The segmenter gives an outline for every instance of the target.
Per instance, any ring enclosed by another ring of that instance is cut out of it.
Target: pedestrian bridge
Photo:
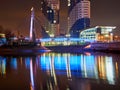
[[[82,45],[87,43],[94,42],[94,41],[87,39],[76,38],[64,37],[58,37],[54,38],[45,38],[37,39],[37,42],[41,42],[42,45],[46,46],[50,46],[63,45]]]

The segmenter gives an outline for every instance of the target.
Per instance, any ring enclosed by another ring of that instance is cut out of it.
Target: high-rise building
[[[79,33],[80,31],[89,27],[90,27],[90,1],[88,0],[68,0],[68,5],[69,9],[68,14],[68,30],[72,38],[73,37],[79,37]]]
[[[47,31],[51,37],[58,36],[59,36],[59,11],[60,5],[59,4],[59,0],[42,0],[41,5],[42,3],[42,9],[41,7],[42,12],[46,18],[48,22],[47,21],[45,26],[46,27]]]

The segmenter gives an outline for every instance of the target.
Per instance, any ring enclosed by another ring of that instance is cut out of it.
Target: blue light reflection
[[[30,58],[28,57],[26,58],[25,59],[25,65],[28,70],[30,67]]]
[[[75,55],[71,55],[70,57],[66,55],[62,55],[58,54],[60,55],[53,55],[49,56],[51,55],[43,56],[41,58],[41,62],[40,64],[42,65],[40,65],[43,70],[51,70],[52,67],[50,66],[54,66],[56,73],[60,73],[60,72],[56,72],[59,71],[61,71],[62,74],[63,72],[67,72],[67,68],[69,68],[71,72],[72,75],[80,76],[88,78],[86,77],[88,77],[92,78],[96,76],[95,73],[96,75],[95,69],[96,71],[96,64],[94,56],[90,55],[92,56],[84,56],[80,55],[82,56]]]
[[[16,58],[12,58],[11,61],[11,67],[17,70],[17,59]]]

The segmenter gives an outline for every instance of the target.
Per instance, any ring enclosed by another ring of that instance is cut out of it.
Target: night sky
[[[30,10],[32,6],[34,6],[36,15],[39,17],[40,13],[41,13],[40,11],[41,5],[40,0],[1,0],[0,3],[0,25],[1,25],[5,28],[7,28],[12,29],[15,33],[19,30],[24,31],[25,33],[29,32],[26,30],[29,29],[29,23],[28,23],[30,19]],[[91,27],[94,26],[98,25],[117,26],[116,32],[120,30],[120,0],[91,0]],[[61,8],[60,12],[61,18],[60,16],[61,26],[61,32],[63,32],[68,28],[64,27],[68,24],[66,22],[67,14],[67,0],[61,0]]]

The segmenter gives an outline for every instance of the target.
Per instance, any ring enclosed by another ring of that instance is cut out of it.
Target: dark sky
[[[33,5],[35,7],[36,15],[38,15],[39,17],[40,11],[40,6],[41,8],[40,1],[41,0],[1,0],[0,3],[0,25],[1,25],[5,28],[9,28],[13,30],[15,32],[22,27],[30,28],[29,27],[28,22],[30,18],[30,10]],[[120,0],[91,0],[91,26],[102,25],[106,26],[105,25],[109,26],[109,25],[113,26],[117,26],[117,29],[119,32],[120,28]],[[68,0],[61,0],[61,7],[60,14],[61,16],[60,21],[66,23],[67,12],[66,5],[66,1]],[[61,30],[66,30],[65,24],[61,24]],[[26,32],[25,30],[24,32]]]

